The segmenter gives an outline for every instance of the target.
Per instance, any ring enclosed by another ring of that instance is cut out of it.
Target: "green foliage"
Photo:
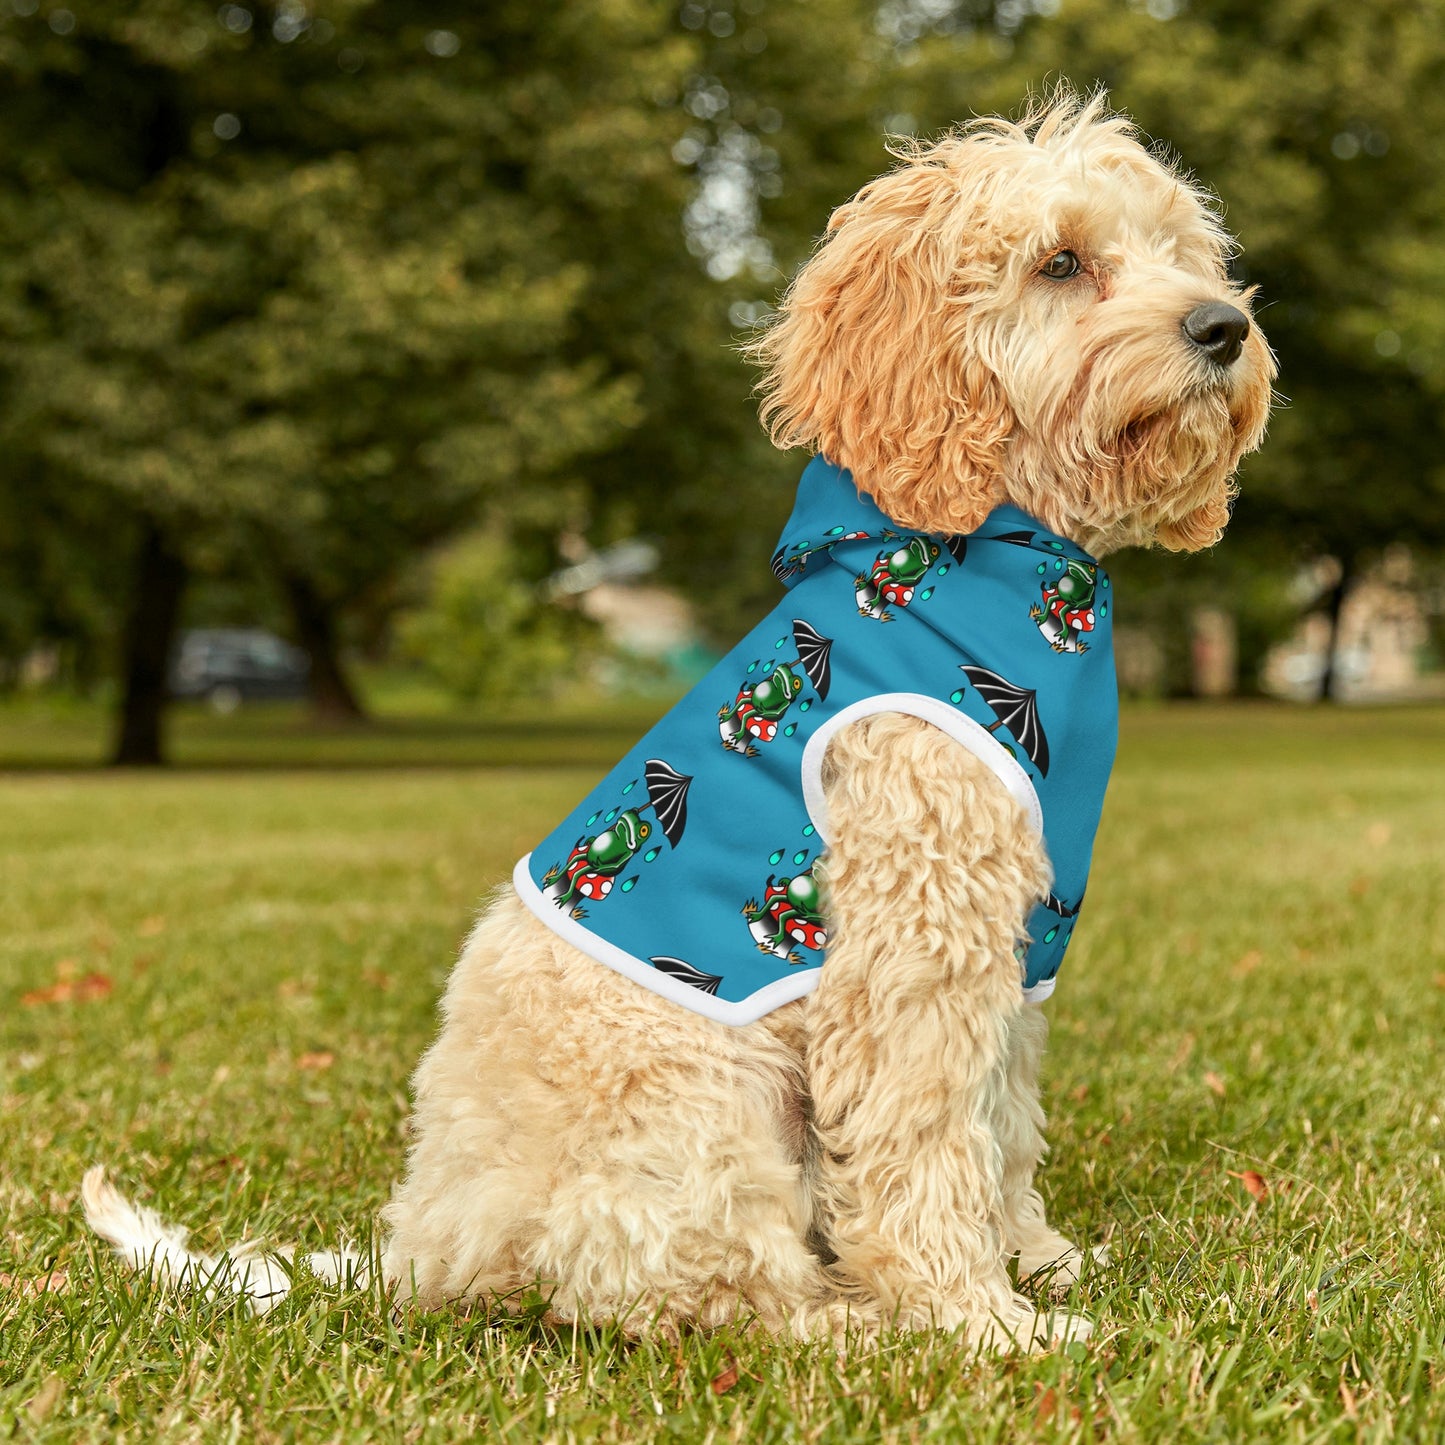
[[[41,493],[94,497],[93,509],[158,517],[195,564],[224,569],[240,554],[304,575],[334,605],[383,592],[416,550],[466,524],[485,501],[513,502],[531,526],[555,530],[569,507],[575,465],[641,422],[638,379],[592,342],[582,303],[598,282],[587,236],[589,207],[626,211],[625,229],[660,215],[674,238],[686,181],[667,153],[678,124],[650,102],[658,84],[680,85],[690,55],[663,6],[645,3],[498,4],[441,18],[389,0],[262,12],[169,0],[98,4],[58,32],[44,14],[0,16],[0,80],[10,92],[0,124],[0,221],[9,242],[0,260],[0,444]]]
[[[541,588],[516,572],[516,550],[496,532],[476,532],[457,541],[432,561],[425,602],[400,614],[396,627],[403,654],[419,664],[460,702],[503,702],[546,695],[579,676],[585,643],[595,642],[594,631],[574,609],[565,610],[545,600]]]
[[[74,1202],[82,1169],[105,1159],[137,1198],[191,1228],[203,1250],[249,1235],[321,1249],[348,1235],[365,1245],[405,1154],[406,1077],[436,1029],[436,999],[480,897],[618,755],[618,719],[604,712],[560,730],[553,708],[524,720],[501,753],[495,728],[476,728],[468,746],[499,768],[428,768],[420,737],[392,755],[401,768],[219,769],[148,779],[53,774],[0,781],[0,1200],[0,1431],[26,1441],[571,1441],[1115,1441],[1121,1444],[1439,1440],[1445,1432],[1439,1097],[1445,808],[1437,783],[1441,709],[1316,712],[1258,707],[1127,710],[1090,898],[1055,1000],[1044,1087],[1053,1148],[1042,1178],[1053,1218],[1067,1234],[1113,1246],[1076,1300],[1101,1326],[1087,1347],[1013,1362],[975,1361],[957,1339],[916,1335],[859,1358],[729,1330],[672,1347],[454,1310],[396,1316],[369,1290],[331,1290],[310,1279],[267,1318],[150,1290],[87,1241]],[[68,976],[109,978],[111,992],[19,1003]],[[455,726],[433,740],[432,759],[457,759]],[[1271,1186],[1257,1203],[1234,1176],[1253,1169]],[[357,761],[357,738],[336,737],[330,757]],[[740,1369],[731,1390],[713,1392],[732,1356]],[[269,760],[296,759],[283,737]]]
[[[424,10],[403,0],[212,6],[209,0],[97,0],[71,12],[10,4],[0,16],[0,452],[0,652],[14,657],[35,637],[75,639],[99,659],[124,590],[123,551],[151,518],[203,573],[305,575],[323,600],[381,632],[411,560],[483,515],[505,517],[532,581],[547,571],[564,527],[599,545],[639,532],[665,542],[663,570],[707,599],[705,625],[727,639],[773,595],[765,555],[788,508],[800,458],[776,455],[759,432],[737,342],[775,297],[837,203],[886,165],[882,130],[932,131],[980,110],[1007,109],[1057,75],[1100,84],[1225,198],[1288,397],[1264,453],[1249,462],[1234,534],[1282,570],[1325,552],[1364,562],[1391,540],[1445,548],[1445,264],[1437,241],[1445,196],[1438,137],[1445,125],[1445,0],[1334,0],[1006,3],[980,0],[521,0]]]
[[[159,520],[195,569],[302,577],[326,609],[359,605],[384,618],[397,575],[420,549],[465,525],[489,502],[545,536],[570,517],[579,488],[568,468],[639,422],[638,382],[595,348],[578,317],[594,277],[578,243],[588,224],[571,168],[578,155],[618,148],[606,164],[592,154],[582,175],[637,217],[670,206],[677,265],[696,271],[675,240],[685,180],[667,155],[674,124],[643,97],[685,62],[687,50],[656,5],[496,6],[449,29],[423,27],[404,3],[333,7],[322,15],[159,4],[94,6],[61,37],[42,15],[0,17],[15,101],[0,124],[0,212],[17,244],[0,259],[0,438],[41,497],[79,497],[79,512],[121,517],[121,527],[94,540],[19,495],[0,523],[0,644],[13,657],[38,636],[72,633],[94,646],[115,631],[126,567],[115,553],[140,516]],[[38,533],[47,552],[90,542],[83,572],[121,573],[98,615],[16,549],[11,567],[5,532]],[[610,62],[623,49],[633,56],[625,73]]]

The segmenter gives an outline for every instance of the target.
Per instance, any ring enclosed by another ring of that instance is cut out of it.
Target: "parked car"
[[[306,694],[311,662],[305,652],[264,629],[194,629],[183,634],[170,670],[169,685],[173,698],[205,700],[218,712],[231,713],[245,701],[301,698]]]

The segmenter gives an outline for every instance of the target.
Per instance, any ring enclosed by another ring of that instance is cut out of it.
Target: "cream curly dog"
[[[1076,1275],[1080,1253],[1048,1224],[1034,1180],[1045,1147],[1037,1081],[1046,1021],[1022,996],[1017,954],[1029,912],[1051,889],[1051,862],[1018,800],[980,758],[920,717],[884,711],[836,733],[821,771],[832,832],[825,861],[829,947],[816,990],[740,1027],[683,1008],[582,954],[505,888],[476,925],[445,993],[442,1032],[417,1069],[410,1167],[386,1211],[385,1276],[396,1290],[427,1305],[549,1288],[556,1318],[617,1318],[639,1332],[751,1319],[770,1331],[833,1337],[890,1327],[964,1327],[976,1344],[1039,1344],[1088,1332],[1083,1319],[1043,1315],[1012,1287],[1007,1266]],[[754,351],[765,368],[763,412],[776,444],[824,453],[904,529],[966,536],[1005,502],[1096,556],[1128,544],[1193,550],[1214,544],[1228,520],[1232,472],[1265,430],[1273,359],[1225,267],[1231,245],[1210,202],[1103,104],[1060,93],[1017,122],[981,119],[931,145],[909,145],[897,166],[840,208]],[[126,1204],[93,1170],[85,1191],[92,1224],[134,1260],[159,1252],[173,1275],[194,1264],[179,1235]],[[285,1288],[272,1271],[250,1262],[252,1295]]]

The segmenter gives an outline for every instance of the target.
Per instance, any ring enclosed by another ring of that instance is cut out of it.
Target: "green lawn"
[[[1044,1185],[1061,1228],[1114,1251],[1079,1291],[1097,1338],[1067,1355],[978,1363],[951,1338],[907,1337],[840,1364],[830,1351],[731,1338],[693,1339],[679,1352],[453,1312],[395,1320],[371,1293],[333,1293],[308,1280],[270,1317],[152,1292],[89,1244],[75,1210],[81,1170],[104,1159],[134,1195],[193,1227],[206,1248],[250,1231],[318,1247],[367,1228],[403,1161],[407,1072],[432,1031],[434,1000],[479,899],[635,733],[646,709],[626,709],[604,723],[567,711],[491,729],[437,719],[338,739],[309,733],[287,713],[185,721],[177,752],[192,767],[159,777],[42,769],[96,756],[94,720],[0,715],[0,756],[33,768],[0,777],[0,1438],[60,1440],[801,1440],[1438,1441],[1445,1437],[1445,1088],[1445,710],[1311,711],[1241,707],[1128,711],[1088,906],[1050,1013],[1056,1029],[1046,1078],[1055,1154]],[[712,1388],[733,1355],[740,1374],[730,1390]]]

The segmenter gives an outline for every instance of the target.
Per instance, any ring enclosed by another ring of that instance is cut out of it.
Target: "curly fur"
[[[677,1007],[573,950],[504,889],[478,922],[445,993],[441,1033],[418,1067],[408,1173],[388,1206],[384,1274],[400,1295],[427,1304],[547,1289],[557,1318],[610,1317],[663,1335],[746,1317],[765,1329],[836,1338],[898,1325],[962,1327],[979,1346],[1038,1345],[1087,1333],[1087,1321],[1042,1315],[1012,1287],[1005,1266],[1075,1278],[1081,1254],[1047,1224],[1034,1176],[1045,1148],[1037,1079],[1046,1028],[1040,1010],[1022,1002],[1016,952],[1030,908],[1049,888],[1049,863],[1021,808],[977,758],[917,718],[880,714],[843,729],[831,744],[823,777],[833,839],[826,861],[831,946],[816,992],[744,1028],[729,1028]],[[1274,363],[1257,328],[1232,366],[1211,364],[1183,335],[1183,317],[1201,302],[1249,303],[1225,272],[1230,243],[1210,202],[1103,104],[1061,92],[1016,123],[981,119],[933,144],[904,147],[900,165],[840,209],[753,351],[765,368],[763,414],[778,445],[821,448],[905,527],[966,533],[1007,500],[1096,553],[1128,543],[1208,546],[1226,523],[1235,465],[1263,435]],[[184,1245],[100,1189],[91,1222],[133,1260],[163,1239],[171,1275],[185,1273]],[[1083,263],[1073,280],[1050,281],[1039,268],[1065,247]]]
[[[848,469],[885,512],[910,528],[969,533],[1005,499],[1099,555],[1129,543],[1196,549],[1216,542],[1228,518],[1230,479],[1242,455],[1263,439],[1273,360],[1257,327],[1225,383],[1180,340],[1179,322],[1197,304],[1224,299],[1247,312],[1249,297],[1224,276],[1231,244],[1209,200],[1166,162],[1145,152],[1126,119],[1108,113],[1102,95],[1083,103],[1064,91],[1034,106],[1022,122],[983,118],[931,144],[903,145],[900,164],[835,212],[822,243],[788,290],[775,322],[749,349],[764,368],[763,416],[777,445],[812,447]],[[1084,263],[1079,277],[1062,285],[1039,275],[1039,261],[1064,248]]]

